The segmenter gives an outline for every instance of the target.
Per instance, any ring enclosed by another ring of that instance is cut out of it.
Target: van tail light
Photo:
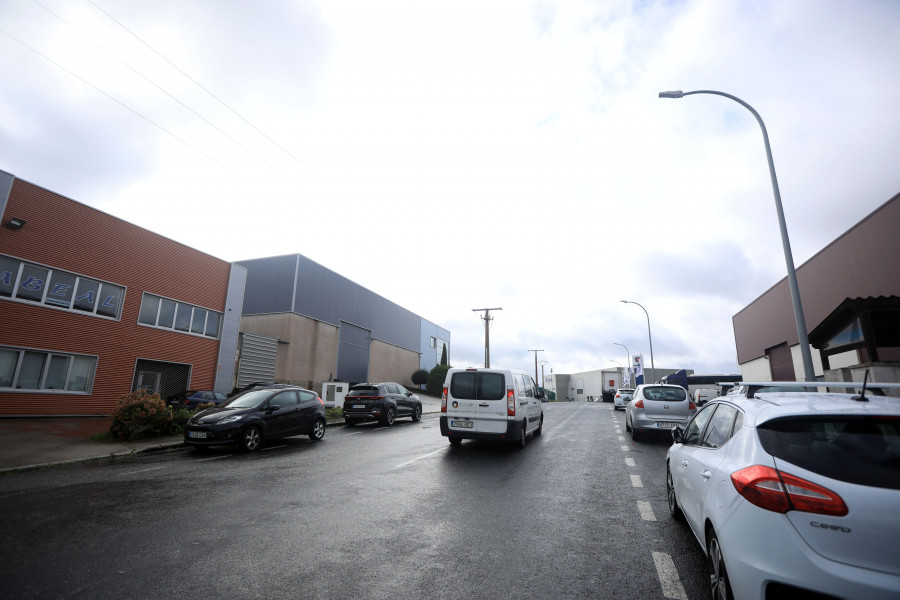
[[[515,416],[516,412],[516,400],[515,393],[513,388],[508,388],[507,393],[507,412],[508,416]]]
[[[730,474],[732,483],[743,498],[755,505],[766,510],[783,513],[793,510],[826,515],[843,516],[849,513],[848,509],[841,497],[833,491],[803,479],[766,466],[754,465]]]
[[[633,406],[636,408],[644,408],[644,404],[642,399],[640,399],[633,403]]]
[[[447,387],[443,387],[442,389],[441,406],[441,412],[446,414],[447,410],[447,394],[448,390]]]

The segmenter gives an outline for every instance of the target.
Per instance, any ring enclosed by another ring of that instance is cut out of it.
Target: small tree
[[[447,372],[451,367],[448,365],[437,365],[429,372],[426,388],[430,393],[437,396],[441,396],[443,384],[445,380]]]
[[[411,379],[412,383],[416,385],[423,385],[427,383],[429,375],[428,371],[423,369],[419,369],[412,374]]]
[[[447,348],[446,344],[442,344],[442,353],[440,363],[440,365],[447,366],[448,366],[448,361]]]
[[[150,394],[144,388],[122,395],[113,412],[113,422],[111,426],[111,432],[117,439],[132,440],[137,439],[148,433],[163,435],[170,433],[169,426],[172,419],[172,412],[156,393]]]

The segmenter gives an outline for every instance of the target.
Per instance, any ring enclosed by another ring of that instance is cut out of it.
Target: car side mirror
[[[282,408],[281,406],[276,404],[277,405],[271,405],[270,404],[266,411],[270,413],[279,410]]]
[[[676,426],[672,431],[672,436],[674,443],[680,444],[684,442],[684,429],[680,426]]]

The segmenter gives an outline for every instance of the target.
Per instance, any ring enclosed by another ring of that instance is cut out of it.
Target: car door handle
[[[479,406],[482,407],[490,407],[490,404],[485,402],[486,403],[480,403]]]
[[[707,479],[711,478],[711,472],[708,470],[703,470],[705,471],[701,472],[701,476],[705,479]]]

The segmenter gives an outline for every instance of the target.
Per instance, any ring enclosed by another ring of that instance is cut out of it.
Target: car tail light
[[[325,407],[324,402],[321,397],[320,397],[317,393],[316,398],[324,408],[324,405]]]
[[[636,408],[644,408],[644,404],[642,400],[643,399],[640,399],[638,400],[631,405],[635,407]]]
[[[515,393],[513,388],[508,388],[507,393],[507,412],[508,416],[515,416],[516,412],[516,402]]]
[[[446,413],[447,411],[447,394],[448,390],[447,387],[443,387],[442,389],[441,406],[441,412]]]
[[[843,516],[850,512],[840,496],[834,492],[811,482],[766,466],[754,465],[731,474],[732,482],[739,494],[749,502],[764,509],[780,513],[785,513],[791,510],[837,516]]]
[[[689,410],[696,410],[697,407],[696,406],[693,401],[689,401]]]

